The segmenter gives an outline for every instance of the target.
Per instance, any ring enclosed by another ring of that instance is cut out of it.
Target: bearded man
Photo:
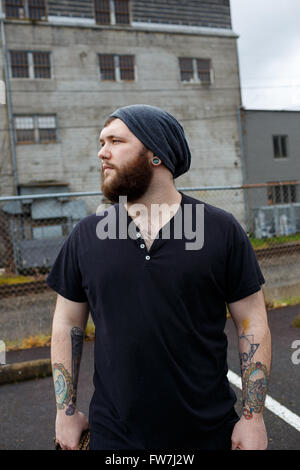
[[[98,155],[102,162],[102,192],[113,203],[109,210],[88,216],[79,222],[65,242],[47,279],[48,285],[58,293],[53,323],[51,354],[57,407],[56,439],[63,449],[76,449],[83,429],[90,428],[90,446],[91,450],[154,449],[194,449],[198,450],[263,449],[267,448],[267,436],[263,418],[263,408],[269,379],[270,361],[270,336],[263,293],[261,285],[265,282],[247,234],[231,213],[186,195],[175,188],[174,179],[190,170],[191,156],[182,126],[171,114],[157,107],[146,105],[132,105],[118,109],[110,115],[100,134],[101,148]],[[94,392],[89,411],[89,421],[76,407],[78,377],[84,333],[89,311],[95,324],[94,364]],[[227,380],[227,340],[224,332],[227,304],[237,330],[243,387],[243,415],[239,418],[234,408],[236,397]],[[103,237],[103,225],[114,222]],[[201,243],[189,243],[200,235]],[[165,208],[160,211],[151,210],[157,205]]]

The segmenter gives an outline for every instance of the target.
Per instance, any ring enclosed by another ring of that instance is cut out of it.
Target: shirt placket
[[[155,242],[155,239],[153,242],[151,246],[149,252],[146,246],[145,242],[140,232],[141,231],[137,231],[136,237],[137,237],[136,241],[137,245],[142,252],[142,253],[144,257],[144,266],[148,267],[151,263],[151,258],[152,254],[151,251],[153,246]]]

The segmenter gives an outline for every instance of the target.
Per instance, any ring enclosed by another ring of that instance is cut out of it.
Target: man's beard
[[[105,197],[115,203],[119,201],[119,196],[127,196],[127,202],[133,202],[145,194],[150,184],[152,177],[152,168],[146,156],[148,150],[145,148],[136,156],[133,162],[129,163],[121,169],[115,168],[113,165],[113,172],[112,177],[105,177],[103,167],[102,170],[102,176],[101,189]]]

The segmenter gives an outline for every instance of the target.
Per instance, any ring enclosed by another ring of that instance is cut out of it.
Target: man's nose
[[[101,159],[109,159],[111,156],[109,151],[105,146],[105,145],[99,150],[98,155],[98,157]]]

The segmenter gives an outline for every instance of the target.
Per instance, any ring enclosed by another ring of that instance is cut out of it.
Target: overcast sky
[[[245,108],[267,109],[300,109],[300,0],[230,0],[233,29],[239,36],[238,43],[243,104]]]

